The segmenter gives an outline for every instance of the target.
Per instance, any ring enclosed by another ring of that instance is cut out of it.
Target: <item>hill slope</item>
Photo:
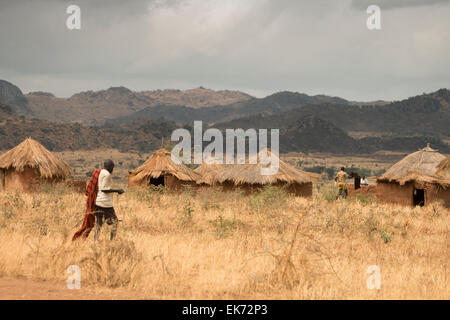
[[[355,103],[349,104],[346,100],[324,96],[309,96],[297,93],[282,92],[260,99],[254,99],[229,105],[195,109],[184,106],[172,106],[162,105],[146,108],[130,115],[111,120],[111,122],[121,123],[135,119],[154,119],[162,117],[180,123],[187,123],[198,120],[221,127],[232,121],[232,128],[240,127],[257,128],[272,127],[283,128],[299,116],[314,115],[322,119],[329,121],[345,131],[368,132],[403,135],[403,136],[422,135],[440,137],[450,137],[450,91],[445,88],[438,91],[390,103],[373,105],[359,105]]]
[[[405,135],[420,135],[450,136],[450,91],[446,89],[441,89],[435,92],[414,97],[408,99],[379,106],[360,106],[338,105],[328,104],[315,106],[311,105],[307,106],[300,111],[304,114],[313,114],[334,123],[344,130],[351,131],[367,131],[389,133],[393,133]]]
[[[13,110],[19,114],[24,115],[28,114],[28,115],[32,112],[28,107],[28,102],[27,98],[23,95],[22,91],[16,86],[4,80],[0,80],[0,103],[9,105]]]
[[[180,126],[173,122],[162,119],[139,119],[116,124],[108,124],[101,127],[85,127],[80,124],[72,124],[56,123],[45,120],[29,119],[14,113],[11,107],[4,105],[0,105],[0,150],[10,149],[29,136],[41,142],[47,148],[54,151],[69,150],[92,150],[103,147],[114,148],[124,151],[136,151],[147,152],[159,148],[163,140],[169,142],[172,131]],[[380,150],[407,151],[414,151],[422,147],[429,141],[434,147],[445,153],[450,153],[450,147],[438,139],[431,137],[417,137],[373,138],[355,139],[346,134],[346,132],[330,122],[313,115],[300,116],[296,118],[291,118],[280,131],[280,152],[294,151],[311,152],[321,152],[341,154],[358,154],[374,152]],[[283,119],[284,114],[261,117],[267,124],[278,123]],[[245,126],[234,126],[232,122],[225,124],[225,128],[248,128]],[[265,128],[274,128],[274,125],[266,125]],[[243,119],[239,119],[239,123],[243,124]]]
[[[423,147],[429,142],[434,147],[445,153],[450,153],[450,146],[437,137],[432,135],[416,135],[410,136],[406,135],[371,137],[367,137],[360,139],[353,138],[347,134],[347,132],[328,119],[324,119],[314,114],[305,113],[303,109],[298,110],[294,110],[272,115],[260,115],[242,118],[223,123],[218,124],[214,126],[222,130],[229,128],[240,128],[244,129],[255,128],[276,128],[280,129],[280,147],[282,152],[294,151],[317,152],[324,152],[345,154],[352,153],[356,154],[376,152],[380,150],[403,151],[407,152],[411,151],[415,151]]]
[[[184,106],[176,106],[160,105],[153,107],[149,107],[130,115],[111,120],[111,122],[124,122],[135,119],[153,119],[162,117],[180,123],[191,122],[195,120],[201,120],[207,123],[218,123],[249,116],[263,114],[271,115],[289,110],[299,109],[306,105],[311,104],[311,105],[327,103],[335,103],[344,104],[348,101],[337,97],[331,97],[323,95],[311,96],[305,94],[290,92],[281,92],[262,98],[256,98],[245,101],[238,102],[230,105],[195,109]]]
[[[72,150],[91,150],[104,147],[111,148],[116,148],[122,151],[147,151],[157,149],[161,144],[162,137],[170,137],[171,132],[176,128],[174,123],[161,120],[155,121],[146,120],[133,122],[112,127],[94,128],[85,127],[79,124],[70,124],[56,123],[45,120],[29,119],[18,115],[13,112],[11,107],[0,104],[0,150],[6,150],[12,148],[28,137],[32,137],[40,142],[48,149],[53,151]]]
[[[58,98],[50,93],[34,92],[24,96],[19,88],[5,81],[0,81],[0,101],[8,101],[9,106],[2,104],[0,110],[0,149],[10,148],[29,136],[41,141],[50,149],[61,150],[94,149],[100,147],[111,147],[126,151],[133,150],[148,151],[159,147],[163,138],[167,141],[175,128],[183,126],[190,127],[193,120],[204,120],[204,125],[221,129],[232,128],[280,128],[281,151],[327,152],[336,153],[370,153],[378,150],[413,151],[424,146],[428,142],[443,152],[449,152],[449,146],[440,139],[450,139],[450,90],[444,89],[391,103],[379,102],[375,105],[361,104],[336,97],[321,95],[312,96],[291,92],[281,92],[262,98],[254,98],[242,93],[231,91],[214,91],[202,88],[184,91],[172,90],[135,92],[123,87],[113,87],[106,90],[81,92],[67,99]],[[212,103],[224,103],[238,99],[239,101],[227,105],[203,106]],[[189,105],[171,105],[182,101]],[[76,123],[62,123],[69,120]],[[157,104],[165,101],[169,104]],[[30,117],[44,118],[39,120]]]
[[[63,122],[77,122],[89,125],[96,125],[104,123],[105,120],[129,115],[148,107],[154,107],[161,104],[171,106],[183,103],[186,107],[194,108],[206,107],[229,104],[241,101],[246,101],[254,98],[242,92],[225,90],[221,91],[214,91],[200,87],[200,88],[185,91],[179,90],[163,90],[134,92],[124,87],[112,87],[106,90],[94,91],[86,91],[75,94],[68,98],[59,98],[50,93],[40,92],[32,92],[26,95],[29,108],[35,118]]]

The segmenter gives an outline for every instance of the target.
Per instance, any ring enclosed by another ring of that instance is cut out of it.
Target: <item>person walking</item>
[[[113,194],[118,193],[119,195],[124,193],[124,189],[112,189],[112,173],[114,169],[114,162],[109,159],[104,162],[104,169],[101,170],[98,177],[98,192],[95,204],[95,225],[94,240],[97,240],[100,233],[101,228],[104,222],[112,226],[111,229],[110,239],[112,240],[115,236],[117,231],[118,221],[113,205]]]

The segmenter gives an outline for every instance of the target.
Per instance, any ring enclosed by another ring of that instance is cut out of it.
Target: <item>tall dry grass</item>
[[[72,235],[81,224],[86,198],[59,187],[45,186],[38,194],[16,194],[0,193],[0,276],[23,276],[35,279],[52,279],[65,280],[67,266],[75,264],[81,267],[82,286],[127,288],[141,297],[164,299],[369,299],[450,299],[449,268],[450,255],[449,211],[437,203],[423,208],[406,208],[380,204],[372,199],[359,198],[333,201],[327,186],[315,191],[313,199],[295,198],[275,188],[267,188],[257,195],[245,196],[239,192],[222,192],[218,189],[189,190],[181,193],[172,193],[162,190],[135,189],[115,198],[115,208],[120,221],[116,240],[109,242],[107,226],[102,231],[99,241],[95,243],[92,235],[85,241],[70,242]],[[365,282],[369,276],[366,272],[369,265],[378,265],[381,270],[381,290],[369,290]]]

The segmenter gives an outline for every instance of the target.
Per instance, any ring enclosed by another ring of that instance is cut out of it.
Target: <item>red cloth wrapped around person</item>
[[[95,169],[91,177],[88,185],[86,189],[85,194],[87,196],[86,211],[83,224],[79,230],[73,235],[72,242],[78,238],[82,235],[82,239],[86,239],[93,228],[95,223],[95,207],[98,190],[98,179],[101,169]]]

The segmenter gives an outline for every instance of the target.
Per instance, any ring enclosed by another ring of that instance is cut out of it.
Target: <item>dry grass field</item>
[[[117,239],[109,242],[106,226],[102,232],[99,241],[94,242],[93,234],[85,241],[71,242],[71,237],[81,224],[84,215],[85,195],[72,193],[61,186],[42,186],[42,190],[35,194],[0,193],[0,278],[5,279],[22,279],[58,284],[59,298],[70,298],[74,290],[64,289],[69,264],[81,267],[81,286],[86,299],[121,297],[155,299],[450,299],[450,249],[449,210],[436,203],[426,207],[407,208],[379,204],[375,199],[362,197],[334,201],[334,191],[331,185],[324,184],[315,187],[313,199],[296,198],[274,188],[266,188],[261,193],[245,196],[238,192],[222,192],[217,189],[186,190],[178,193],[161,190],[131,189],[121,196],[115,195],[115,208],[120,220]],[[366,283],[368,277],[367,268],[372,265],[380,266],[381,273],[381,289],[369,290]],[[10,298],[12,294],[0,289],[1,299]],[[21,298],[37,298],[31,294],[22,294]]]

